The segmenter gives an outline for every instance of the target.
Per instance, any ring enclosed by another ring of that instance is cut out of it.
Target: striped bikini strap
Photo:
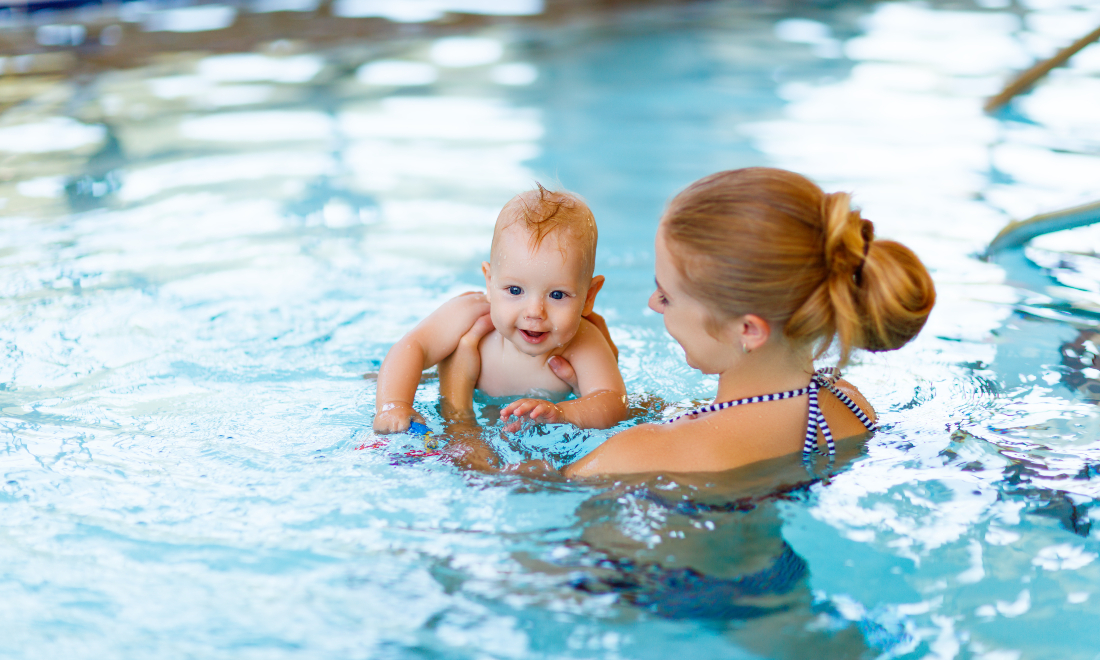
[[[749,397],[741,399],[722,402],[708,405],[683,413],[664,422],[670,424],[686,417],[693,417],[702,414],[726,409],[735,406],[770,401],[780,400],[797,397],[806,394],[810,388],[809,386],[803,388],[772,394]]]
[[[826,388],[851,410],[868,430],[874,430],[874,424],[852,400],[834,385],[841,375],[836,368],[822,368],[815,373],[806,387],[778,393],[750,397],[707,405],[681,414],[669,419],[664,423],[673,423],[687,417],[723,410],[734,406],[792,398],[808,394],[809,398],[808,422],[803,451],[803,459],[809,459],[814,452],[822,453],[818,445],[817,438],[819,431],[826,441],[827,455],[831,458],[835,456],[835,442],[819,403],[818,395],[821,388]]]
[[[803,452],[804,459],[809,459],[814,452],[822,453],[818,445],[817,438],[819,430],[826,443],[828,458],[832,459],[835,455],[835,443],[832,434],[818,401],[818,392],[822,387],[828,390],[846,406],[869,431],[874,430],[875,425],[855,402],[843,392],[836,387],[836,382],[840,376],[839,371],[833,367],[817,370],[811,380],[810,400],[807,430]]]
[[[841,401],[857,418],[864,426],[868,431],[873,431],[876,425],[850,397],[836,387],[834,382],[825,385],[829,391]]]
[[[818,394],[821,387],[827,383],[825,376],[819,372],[814,374],[809,385],[809,404],[807,428],[803,450],[803,460],[809,459],[815,451],[821,454],[817,439],[819,430],[825,439],[829,458],[835,457],[835,445],[830,429],[820,408]]]

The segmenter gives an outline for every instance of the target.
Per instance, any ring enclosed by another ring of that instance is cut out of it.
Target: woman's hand
[[[619,353],[618,348],[611,338],[608,327],[604,318],[595,312],[592,312],[588,315],[583,317],[595,326],[603,335],[616,359],[618,361]]]
[[[573,367],[564,357],[554,356],[548,360],[548,366],[556,376],[575,390],[579,389],[579,380]],[[604,337],[617,360],[619,355],[618,349],[610,336],[608,327],[603,317],[597,313],[593,312],[584,318],[594,325]]]
[[[501,411],[500,417],[503,422],[513,416],[521,418],[527,417],[542,423],[568,423],[569,421],[561,407],[549,401],[536,399],[525,398],[512,402]],[[518,420],[505,426],[505,431],[512,432],[518,431],[522,424],[522,420]]]

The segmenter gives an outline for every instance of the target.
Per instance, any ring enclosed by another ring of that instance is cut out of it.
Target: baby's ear
[[[605,280],[604,276],[600,275],[596,275],[592,279],[590,286],[587,293],[584,307],[582,313],[582,317],[592,313],[596,297],[604,284]]]
[[[486,289],[486,293],[488,294],[490,290],[491,270],[490,262],[486,261],[483,261],[481,269],[485,279]]]

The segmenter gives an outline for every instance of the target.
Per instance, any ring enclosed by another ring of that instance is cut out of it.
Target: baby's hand
[[[520,399],[506,406],[501,412],[500,420],[506,420],[512,416],[520,418],[528,417],[543,423],[564,423],[568,421],[563,410],[555,404],[545,400],[533,399]],[[505,426],[505,431],[510,432],[518,431],[524,420],[520,419]]]
[[[382,410],[374,417],[373,429],[376,433],[385,434],[403,432],[407,430],[413,421],[424,424],[425,420],[410,405],[403,403],[387,403],[382,406]]]

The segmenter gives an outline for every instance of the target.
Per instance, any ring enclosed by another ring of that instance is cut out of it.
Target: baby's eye
[[[523,291],[521,287],[515,286],[508,287],[508,292],[512,295],[517,295],[515,296],[521,295]]]
[[[561,291],[554,291],[549,294],[552,299],[557,300],[561,300],[565,298],[566,294]]]

